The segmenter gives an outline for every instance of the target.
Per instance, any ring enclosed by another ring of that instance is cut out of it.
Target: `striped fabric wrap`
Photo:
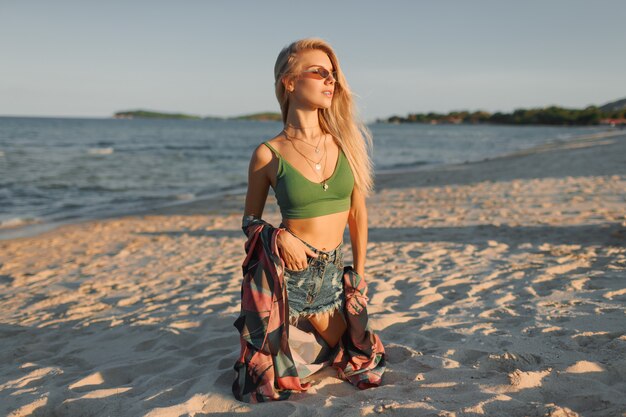
[[[255,219],[243,229],[248,238],[245,244],[246,256],[242,265],[243,277],[241,288],[241,311],[234,324],[240,334],[240,354],[234,366],[235,374],[232,391],[237,400],[248,403],[254,403],[288,399],[292,393],[304,392],[312,385],[301,381],[302,369],[307,369],[307,364],[296,363],[293,358],[301,356],[292,353],[289,343],[288,302],[284,279],[284,263],[279,255],[276,238],[284,229],[274,227],[261,219]],[[339,343],[333,348],[327,345],[319,334],[314,330],[320,353],[317,359],[310,366],[311,372],[320,367],[319,363],[328,363],[337,369],[337,376],[362,389],[379,386],[385,369],[386,354],[381,339],[368,327],[367,304],[367,283],[351,266],[345,266],[343,280],[346,299],[344,313],[348,326]]]

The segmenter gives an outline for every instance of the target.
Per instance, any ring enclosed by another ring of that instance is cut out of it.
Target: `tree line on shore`
[[[405,117],[395,115],[385,119],[378,119],[377,122],[398,123],[428,123],[432,124],[487,123],[524,125],[536,124],[547,125],[588,125],[611,124],[626,124],[626,107],[609,110],[602,109],[606,107],[589,106],[583,109],[571,109],[555,106],[550,106],[545,108],[517,109],[510,113],[499,112],[491,113],[484,111],[453,111],[446,114],[432,112],[426,113],[412,113]]]
[[[572,109],[554,106],[526,109],[517,109],[510,113],[499,112],[491,113],[484,111],[453,111],[446,114],[433,112],[425,113],[411,113],[404,117],[395,115],[385,119],[376,119],[377,123],[417,123],[440,124],[454,124],[467,123],[474,124],[485,123],[523,125],[597,125],[601,124],[626,126],[626,97],[600,106],[589,106],[583,109]],[[265,121],[282,121],[281,113],[273,112],[263,112],[233,117],[221,117],[189,115],[182,113],[169,113],[150,111],[143,109],[116,112],[113,117],[126,119],[139,118],[156,118],[210,120],[242,120]]]
[[[270,112],[263,112],[246,115],[231,117],[199,116],[180,113],[169,113],[144,110],[132,110],[128,111],[121,111],[114,113],[113,118],[120,119],[150,118],[151,119],[179,119],[202,120],[226,120],[231,119],[235,120],[278,121],[282,120],[282,117],[280,113]]]

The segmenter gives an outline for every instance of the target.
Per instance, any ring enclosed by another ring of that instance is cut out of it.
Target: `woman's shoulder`
[[[273,155],[281,150],[284,142],[284,138],[280,134],[262,142],[258,144],[253,153],[252,158],[262,162],[268,163],[273,159]],[[277,158],[280,155],[276,155]]]
[[[280,150],[281,147],[282,149],[287,141],[285,136],[281,132],[275,136],[263,142],[264,143],[268,143],[268,144],[276,149]]]
[[[272,151],[270,152],[279,154],[276,156],[280,156],[285,148],[285,145],[287,141],[284,135],[281,133],[263,142],[259,146]],[[265,145],[270,145],[268,146]]]

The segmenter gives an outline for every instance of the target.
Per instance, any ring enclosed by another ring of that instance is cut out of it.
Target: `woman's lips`
[[[323,94],[328,97],[332,97],[333,93],[334,92],[330,91],[326,90],[328,91],[323,91]]]

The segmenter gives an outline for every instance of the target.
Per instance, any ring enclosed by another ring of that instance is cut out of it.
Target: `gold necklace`
[[[296,151],[309,161],[313,162],[316,170],[319,171],[321,170],[321,164],[320,166],[321,159],[325,157],[323,155],[319,162],[317,162],[314,160],[305,155],[299,150],[298,150],[293,141],[293,139],[298,139],[290,137],[285,131],[285,135],[292,145]]]
[[[324,141],[324,147],[325,163],[324,165],[326,168],[327,164],[327,154],[326,141]],[[325,192],[328,188],[329,187],[327,183],[326,184],[326,179],[323,179],[322,184],[322,188],[323,188]],[[322,173],[323,175],[323,172]]]
[[[316,172],[321,181],[319,184],[322,185],[323,190],[326,191],[329,187],[326,181],[327,181],[324,177],[324,170],[321,171],[321,176],[320,178],[319,173]],[[326,140],[324,143],[324,152],[323,156],[324,162],[324,169],[327,165],[327,155]],[[297,150],[294,145],[294,149],[303,156],[304,156],[307,161],[309,164],[309,166],[311,166],[309,161],[314,162],[307,157],[298,150]],[[320,170],[319,165],[320,164],[316,164],[315,169]]]
[[[293,139],[299,140],[306,144],[315,148],[315,151],[318,155],[320,151],[319,148],[319,144],[321,140],[321,139],[324,135],[323,133],[319,135],[317,144],[315,145],[313,145],[303,140],[303,139],[292,136],[291,136],[287,133],[285,129],[283,129],[283,131],[288,138]]]
[[[296,151],[304,157],[307,163],[311,166],[311,162],[316,162],[309,158],[301,152],[296,148],[294,143],[288,137],[288,139]],[[324,172],[322,170],[322,175],[320,184],[325,192],[329,187],[326,181],[323,176]],[[323,158],[325,159],[324,166],[325,168],[327,165],[327,155],[326,140],[324,143],[324,154]],[[321,168],[319,163],[316,163],[314,171],[319,179],[320,177],[318,172]]]
[[[319,128],[319,123],[317,126],[305,127],[298,127],[290,123],[287,123],[287,126],[291,127],[298,130],[307,130]]]

